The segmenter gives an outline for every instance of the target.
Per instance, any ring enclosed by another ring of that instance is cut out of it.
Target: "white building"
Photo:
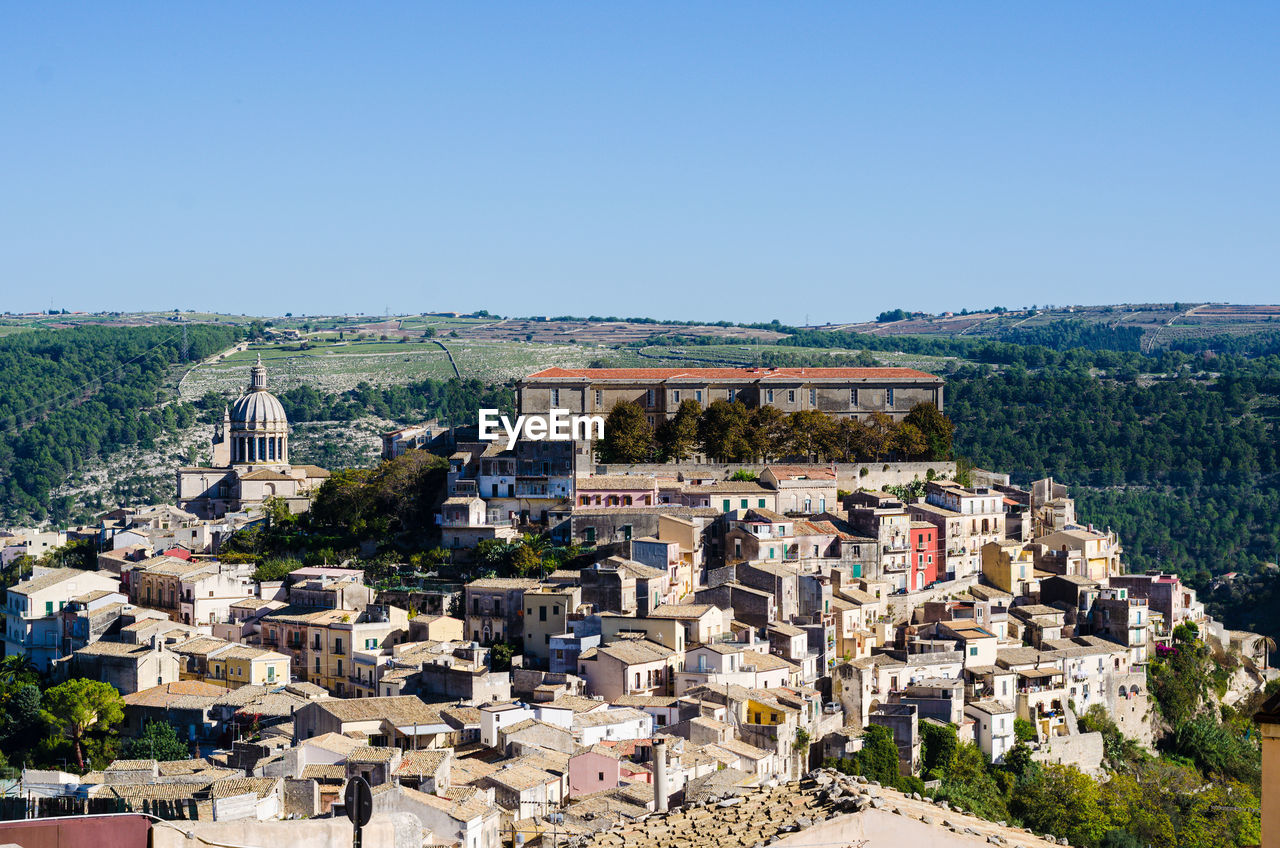
[[[4,642],[5,655],[27,655],[39,670],[48,670],[54,661],[64,656],[62,610],[71,599],[96,590],[119,592],[120,581],[106,573],[70,568],[49,569],[36,567],[31,578],[8,589],[4,610],[5,627]]]
[[[637,709],[624,707],[577,714],[573,721],[573,730],[576,742],[580,745],[586,747],[605,741],[640,739],[651,738],[654,728],[654,719],[652,715]]]
[[[1014,729],[1015,712],[1013,708],[994,700],[982,700],[968,703],[965,707],[965,715],[973,719],[975,741],[983,752],[995,763],[1001,762],[1008,750],[1016,744],[1016,737]]]

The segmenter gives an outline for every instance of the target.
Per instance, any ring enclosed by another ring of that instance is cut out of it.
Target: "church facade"
[[[281,401],[267,390],[267,374],[260,357],[250,370],[250,382],[246,393],[225,410],[222,425],[214,434],[210,467],[180,467],[177,472],[177,501],[179,507],[204,518],[219,518],[231,512],[240,512],[260,505],[269,497],[283,497],[292,512],[302,512],[309,508],[314,492],[329,475],[327,470],[311,465],[291,465],[289,461],[289,425]]]

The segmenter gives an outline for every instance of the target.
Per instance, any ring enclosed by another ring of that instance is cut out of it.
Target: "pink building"
[[[602,475],[604,476],[578,477],[575,482],[575,505],[582,507],[610,507],[653,506],[659,504],[657,479],[651,476],[631,475]]]
[[[605,745],[596,744],[569,759],[569,780],[568,797],[572,798],[616,788],[625,781],[652,783],[652,776],[649,770],[626,759],[621,752]]]

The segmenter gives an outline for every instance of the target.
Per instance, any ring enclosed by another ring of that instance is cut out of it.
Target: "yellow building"
[[[1261,848],[1280,848],[1280,693],[1268,699],[1253,718],[1259,724],[1262,752],[1261,801]]]
[[[244,685],[266,685],[290,683],[290,657],[277,652],[249,646],[237,645],[218,652],[209,659],[209,673],[207,681],[230,688],[238,688]]]
[[[1102,581],[1109,577],[1122,574],[1121,556],[1122,550],[1115,532],[1100,533],[1089,528],[1074,526],[1039,538],[1034,541],[1053,551],[1077,552],[1082,560],[1083,576],[1093,580]]]
[[[992,541],[981,548],[982,575],[989,583],[1002,591],[1015,595],[1024,594],[1027,586],[1035,580],[1034,549],[1016,540]]]

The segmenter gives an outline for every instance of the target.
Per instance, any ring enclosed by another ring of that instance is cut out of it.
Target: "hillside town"
[[[723,842],[748,846],[809,827],[827,827],[833,840],[852,840],[838,816],[866,813],[860,834],[919,829],[944,846],[977,836],[998,844],[1048,845],[1042,837],[969,817],[964,811],[822,768],[855,757],[883,728],[896,750],[898,775],[923,777],[922,741],[942,727],[998,765],[1019,745],[1035,760],[1102,773],[1104,734],[1080,730],[1080,716],[1100,713],[1140,747],[1152,748],[1157,731],[1146,668],[1189,625],[1213,651],[1235,658],[1243,687],[1273,680],[1265,637],[1222,627],[1176,574],[1128,572],[1119,535],[1079,520],[1066,488],[1050,478],[1013,486],[1007,473],[958,467],[954,460],[818,464],[800,455],[761,463],[720,463],[703,456],[654,464],[599,463],[591,440],[487,442],[472,428],[423,423],[384,435],[384,461],[426,450],[449,466],[434,528],[453,565],[474,563],[475,579],[385,589],[352,562],[300,566],[271,581],[255,578],[255,563],[219,558],[226,541],[268,520],[271,507],[304,513],[331,471],[289,462],[289,423],[260,360],[216,431],[209,466],[175,469],[175,505],[120,506],[89,525],[61,531],[14,530],[0,536],[0,563],[40,560],[4,599],[4,654],[24,656],[42,676],[110,683],[123,697],[122,738],[141,738],[156,721],[173,726],[190,757],[117,759],[99,770],[22,769],[19,795],[28,817],[133,811],[194,827],[342,817],[350,780],[369,784],[374,813],[395,822],[394,844],[465,846],[672,844],[677,834],[735,818],[753,829],[745,842],[727,830]],[[656,426],[690,400],[900,420],[922,403],[944,412],[944,380],[912,368],[547,369],[520,380],[516,401],[522,415],[607,412],[620,402],[637,403]],[[514,542],[533,531],[576,552],[571,561],[536,576],[483,575],[479,547]],[[77,541],[93,546],[94,568],[59,565],[52,554]]]

